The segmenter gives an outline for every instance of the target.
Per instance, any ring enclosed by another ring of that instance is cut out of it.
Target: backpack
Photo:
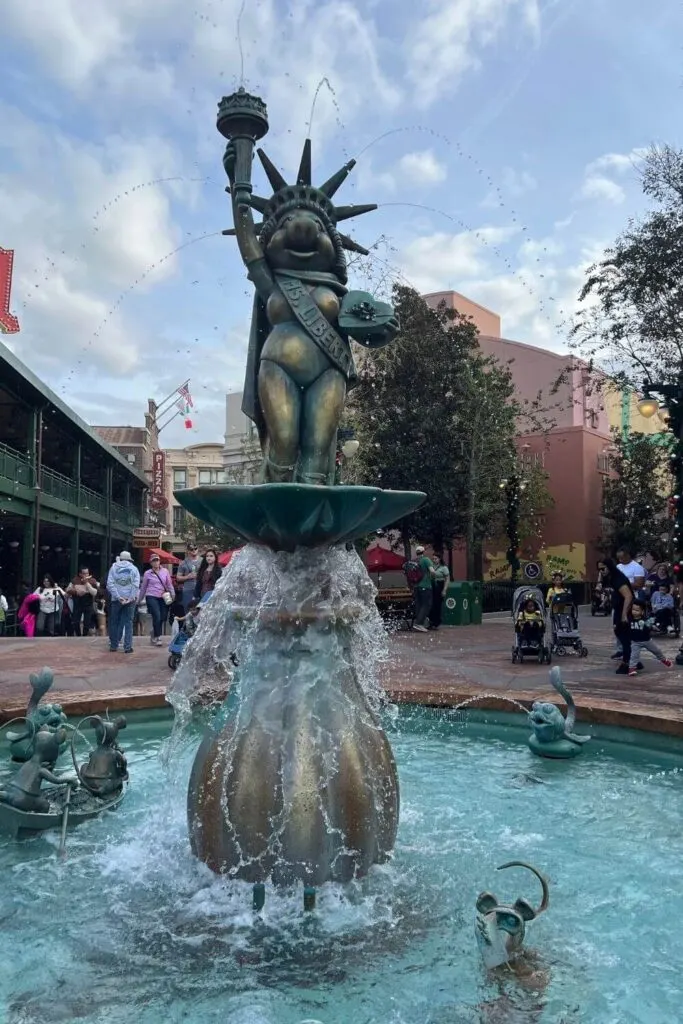
[[[403,570],[411,587],[416,587],[422,579],[423,572],[416,561],[409,561],[403,564]]]

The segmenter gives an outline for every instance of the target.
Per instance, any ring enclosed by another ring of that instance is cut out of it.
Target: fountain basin
[[[591,727],[594,739],[576,761],[544,761],[527,749],[528,727],[523,717],[475,710],[458,715],[422,709],[389,713],[384,722],[396,757],[402,792],[402,811],[394,859],[355,884],[321,886],[314,914],[301,913],[301,889],[268,892],[262,917],[251,914],[251,885],[218,878],[191,856],[186,828],[185,793],[200,731],[172,758],[170,776],[157,755],[172,725],[169,714],[131,714],[125,740],[132,782],[122,810],[70,832],[65,863],[54,858],[59,836],[0,842],[0,991],[8,1024],[98,1024],[225,1021],[229,1024],[343,1024],[355,1018],[371,1024],[445,1024],[496,1019],[502,994],[484,975],[473,932],[474,900],[484,887],[511,898],[536,895],[525,873],[495,873],[495,867],[513,857],[532,862],[550,877],[550,911],[529,926],[526,946],[539,951],[550,973],[546,989],[539,994],[505,988],[524,1023],[559,1019],[652,1024],[678,1019],[681,989],[677,964],[683,960],[683,935],[669,924],[683,913],[683,869],[679,839],[683,800],[683,744],[634,732]]]

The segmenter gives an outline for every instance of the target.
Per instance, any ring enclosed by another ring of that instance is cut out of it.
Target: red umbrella
[[[366,567],[369,572],[373,572],[380,573],[394,571],[400,571],[405,561],[405,558],[385,548],[377,546],[366,552]]]
[[[173,565],[179,565],[182,561],[171,553],[161,548],[150,548],[143,551],[143,562],[148,563],[153,555],[159,556],[161,562]]]
[[[230,562],[232,558],[240,548],[226,551],[219,555],[218,562],[221,567],[226,567]]]

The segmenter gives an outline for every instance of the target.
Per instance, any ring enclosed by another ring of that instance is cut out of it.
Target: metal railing
[[[34,480],[33,468],[28,458],[18,451],[5,444],[0,444],[0,477],[19,484],[29,487],[33,486]]]
[[[107,506],[106,497],[86,487],[80,485],[77,504],[80,508],[89,510],[103,516],[106,516]]]
[[[70,504],[75,505],[78,503],[77,498],[78,489],[76,483],[70,478],[58,472],[42,466],[40,476],[41,488],[42,492],[46,494]]]

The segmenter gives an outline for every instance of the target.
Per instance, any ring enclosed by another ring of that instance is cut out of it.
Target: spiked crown
[[[256,150],[269,182],[273,189],[273,195],[268,199],[252,194],[249,198],[249,205],[263,216],[263,221],[256,226],[259,231],[270,221],[275,220],[288,209],[304,208],[319,212],[324,220],[336,231],[344,249],[365,255],[369,252],[349,237],[337,231],[337,223],[377,209],[377,204],[365,204],[337,206],[332,202],[332,198],[357,162],[352,159],[319,187],[312,186],[311,140],[306,138],[295,183],[290,186],[262,149]],[[233,234],[232,230],[223,233]]]

